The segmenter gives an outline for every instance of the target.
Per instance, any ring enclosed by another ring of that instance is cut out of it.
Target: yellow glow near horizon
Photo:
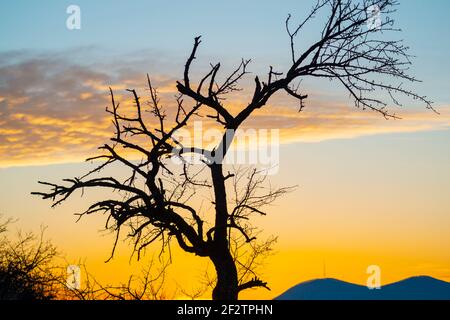
[[[241,298],[273,298],[300,282],[325,276],[364,285],[367,278],[366,270],[369,265],[380,265],[382,273],[382,285],[416,275],[427,275],[450,281],[450,253],[447,249],[450,245],[450,204],[448,200],[450,185],[449,150],[445,148],[449,133],[445,132],[406,134],[399,136],[362,138],[343,141],[334,141],[312,144],[290,144],[282,146],[280,171],[270,178],[273,185],[300,185],[297,189],[267,209],[268,215],[264,217],[255,216],[254,223],[264,231],[262,236],[277,235],[279,239],[274,255],[268,258],[262,272],[263,279],[269,283],[272,290],[259,289],[242,293]],[[86,217],[76,224],[72,213],[83,211],[92,199],[103,196],[102,192],[86,192],[82,199],[78,194],[65,204],[50,211],[49,203],[30,196],[29,192],[39,190],[36,180],[58,181],[62,178],[79,175],[87,170],[85,165],[64,165],[0,169],[0,200],[2,213],[20,219],[17,226],[26,230],[43,224],[48,225],[47,235],[61,250],[70,262],[84,261],[89,271],[103,283],[125,282],[131,273],[136,274],[146,261],[159,253],[159,247],[152,245],[142,263],[130,262],[130,245],[121,243],[112,262],[104,263],[111,251],[113,237],[100,231],[106,218],[101,215]],[[181,252],[174,243],[172,247],[174,260],[168,271],[167,291],[177,299],[184,296],[179,287],[189,292],[201,288],[205,268],[212,265],[206,260]]]

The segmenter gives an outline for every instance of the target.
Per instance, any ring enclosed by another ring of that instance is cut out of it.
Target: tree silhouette
[[[247,186],[237,192],[233,209],[229,201],[230,181],[241,179],[232,172],[224,173],[223,160],[229,149],[237,129],[258,109],[263,107],[275,93],[283,91],[299,101],[301,111],[304,107],[307,96],[293,83],[307,77],[330,79],[337,82],[349,93],[356,107],[377,112],[386,118],[398,118],[387,109],[388,103],[399,105],[398,95],[404,95],[424,103],[428,109],[433,109],[427,98],[403,87],[402,82],[418,81],[407,73],[410,61],[407,47],[399,40],[385,40],[390,33],[398,31],[390,17],[398,3],[394,0],[319,0],[304,21],[292,28],[291,15],[285,21],[290,43],[291,66],[285,73],[270,68],[265,81],[256,75],[252,99],[235,114],[231,113],[225,99],[227,95],[240,89],[238,84],[248,73],[249,60],[243,60],[223,81],[219,80],[220,63],[211,65],[211,69],[194,84],[191,75],[191,68],[201,42],[199,37],[195,38],[193,48],[186,62],[182,79],[175,84],[179,93],[173,119],[169,120],[168,111],[162,107],[156,90],[147,75],[150,94],[149,109],[156,125],[145,118],[145,109],[136,90],[130,90],[136,109],[133,116],[122,114],[111,89],[111,108],[106,110],[112,115],[116,133],[111,139],[112,143],[99,147],[105,153],[87,160],[103,160],[98,167],[79,178],[65,179],[63,184],[38,182],[51,188],[48,192],[33,192],[45,199],[51,199],[54,207],[63,202],[78,190],[89,188],[105,188],[120,193],[120,199],[106,199],[93,203],[82,215],[103,212],[109,212],[107,227],[117,231],[116,244],[122,227],[128,226],[138,253],[152,242],[159,240],[167,247],[173,238],[183,250],[201,257],[208,257],[214,265],[217,279],[212,294],[213,299],[234,300],[242,290],[258,287],[267,287],[267,283],[254,274],[253,265],[243,268],[233,249],[235,240],[251,246],[255,240],[255,230],[250,223],[250,217],[255,214],[265,214],[262,208],[287,192],[289,188],[273,189],[261,188],[263,181],[255,169],[247,172]],[[177,140],[176,133],[195,119],[205,119],[204,115],[225,130],[222,138],[214,149],[188,145]],[[329,15],[318,40],[300,54],[296,49],[296,40],[306,24],[320,12],[329,8]],[[213,192],[212,222],[208,224],[190,201],[190,196],[198,190],[211,188]],[[118,163],[132,171],[125,181],[113,176],[98,176],[99,172],[114,163]],[[190,154],[202,158],[201,171],[196,171],[186,159]],[[383,16],[378,25],[367,25],[374,7]],[[132,161],[122,152],[126,149],[134,151],[142,157],[143,161]],[[183,162],[176,168],[167,162],[175,156]]]
[[[44,239],[44,229],[42,229],[40,234],[18,232],[16,238],[12,239],[6,236],[7,228],[13,221],[10,218],[0,222],[0,300],[47,300],[56,298],[56,297],[62,278],[58,268],[55,264],[55,260],[57,257],[57,249],[49,242]]]

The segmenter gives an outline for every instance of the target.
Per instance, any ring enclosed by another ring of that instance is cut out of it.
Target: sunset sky
[[[209,63],[221,62],[228,72],[243,58],[252,58],[249,81],[243,83],[244,90],[230,99],[227,106],[233,112],[249,99],[254,74],[266,75],[269,65],[283,72],[289,67],[289,41],[284,24],[288,12],[299,22],[310,9],[314,1],[208,1],[204,0],[190,1],[32,1],[19,0],[0,4],[0,215],[18,218],[17,227],[26,230],[38,230],[41,225],[48,226],[47,235],[71,261],[83,260],[99,279],[110,282],[121,281],[143,264],[129,263],[130,249],[126,244],[120,245],[115,260],[106,264],[112,245],[112,235],[102,232],[104,216],[87,217],[76,224],[74,213],[82,211],[97,194],[91,193],[82,198],[77,196],[55,209],[49,209],[50,203],[31,196],[29,192],[39,190],[38,180],[59,181],[63,178],[81,176],[90,166],[82,160],[96,154],[96,148],[107,141],[112,131],[109,115],[103,111],[109,103],[108,87],[112,87],[124,105],[129,97],[124,89],[135,88],[145,96],[146,73],[150,74],[166,106],[173,106],[176,80],[181,78],[184,64],[195,36],[202,35],[202,43],[193,67],[198,77],[209,68]],[[279,236],[275,254],[268,259],[263,273],[273,291],[257,290],[244,293],[243,298],[272,298],[299,282],[314,278],[326,276],[363,284],[367,279],[366,268],[370,265],[381,266],[383,284],[424,273],[450,282],[450,68],[448,32],[450,3],[446,0],[402,0],[395,18],[403,33],[394,36],[403,38],[415,56],[411,73],[424,82],[409,84],[411,89],[431,98],[439,115],[414,101],[404,99],[402,108],[391,107],[402,120],[386,120],[380,115],[354,108],[346,92],[337,83],[305,80],[301,91],[309,94],[305,109],[298,114],[298,103],[287,96],[278,95],[248,123],[247,127],[279,129],[281,139],[279,172],[269,178],[275,186],[298,185],[297,189],[269,208],[269,215],[255,219],[267,235]],[[171,288],[177,285],[194,290],[203,273],[207,261],[175,251],[173,265],[169,268]],[[81,7],[81,30],[68,30],[66,9],[71,3]],[[307,44],[317,38],[316,27],[325,21],[320,14],[298,42]],[[156,247],[147,251],[147,259],[159,252]]]

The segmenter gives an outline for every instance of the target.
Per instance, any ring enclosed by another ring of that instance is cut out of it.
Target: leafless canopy
[[[63,184],[39,182],[51,189],[47,192],[34,192],[43,198],[53,200],[53,207],[63,202],[75,192],[89,188],[105,188],[120,193],[120,199],[104,199],[94,203],[81,215],[108,212],[107,227],[117,231],[117,238],[122,227],[128,226],[138,252],[156,240],[161,241],[165,248],[174,237],[181,249],[199,256],[211,258],[217,272],[217,280],[213,293],[214,299],[236,299],[240,290],[268,285],[246,268],[241,269],[247,281],[238,275],[239,264],[233,256],[232,239],[239,237],[249,244],[255,242],[254,230],[249,221],[252,215],[264,215],[263,207],[287,192],[289,188],[276,189],[260,188],[260,181],[255,172],[247,171],[247,185],[235,192],[234,204],[228,192],[232,180],[241,179],[236,173],[225,173],[221,163],[234,137],[226,133],[215,148],[207,150],[200,146],[185,146],[175,138],[175,133],[186,126],[194,118],[203,119],[207,116],[226,130],[235,130],[258,109],[263,107],[276,92],[283,91],[299,101],[301,110],[308,96],[293,83],[306,77],[325,78],[338,82],[350,95],[358,107],[375,111],[387,118],[397,118],[387,108],[389,101],[382,100],[383,92],[394,105],[400,105],[398,96],[403,95],[423,102],[427,108],[433,109],[428,99],[403,87],[403,82],[416,82],[415,78],[407,74],[410,58],[407,47],[399,40],[390,40],[392,33],[398,31],[390,17],[398,2],[394,0],[319,0],[304,21],[293,26],[291,15],[286,19],[285,25],[290,45],[291,67],[285,72],[279,72],[270,67],[264,81],[256,75],[251,100],[234,115],[226,105],[224,96],[239,89],[239,81],[248,74],[249,60],[244,60],[227,76],[219,78],[220,64],[212,64],[210,70],[195,83],[191,80],[191,69],[201,42],[200,37],[195,38],[193,48],[186,62],[182,79],[175,84],[178,92],[175,111],[171,112],[162,106],[156,90],[148,76],[149,102],[146,106],[135,90],[128,90],[136,108],[133,115],[123,115],[111,89],[111,107],[106,110],[112,115],[115,131],[110,143],[99,148],[103,153],[87,160],[102,160],[94,170],[79,178],[65,179]],[[321,11],[328,11],[328,18],[318,40],[303,52],[296,52],[296,41],[301,38],[303,27]],[[190,201],[194,193],[204,188],[213,190],[212,222],[208,223]],[[99,172],[114,163],[118,163],[132,171],[124,182],[113,176],[99,176]],[[196,170],[185,160],[176,169],[167,162],[174,157],[184,158],[188,154],[196,154],[204,160],[201,170]],[[379,9],[382,19],[379,26],[368,28],[367,23],[372,5]],[[141,155],[142,161],[130,161],[124,153],[126,149]],[[145,119],[144,111],[150,111],[156,126]]]
[[[57,256],[57,250],[49,241],[44,240],[44,228],[42,228],[40,234],[18,232],[15,236],[6,236],[7,232],[7,228],[11,226],[12,219],[2,220],[0,215],[0,300],[46,300],[55,298],[59,287],[60,281],[59,270],[55,264],[54,261]]]

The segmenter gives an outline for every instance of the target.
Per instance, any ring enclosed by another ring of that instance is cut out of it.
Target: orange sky
[[[297,189],[268,209],[268,216],[255,218],[255,223],[265,230],[264,235],[279,235],[275,254],[267,260],[263,273],[273,291],[258,290],[246,292],[242,297],[253,298],[272,298],[298,282],[323,276],[323,265],[326,264],[326,276],[364,284],[367,266],[374,264],[381,266],[384,284],[412,275],[426,274],[450,281],[450,255],[447,249],[450,244],[450,205],[448,194],[450,188],[449,151],[447,147],[450,136],[449,130],[443,131],[379,135],[348,139],[342,139],[310,143],[292,143],[283,145],[280,150],[280,171],[270,179],[274,185],[298,185]],[[101,192],[88,193],[82,199],[77,195],[65,204],[53,210],[48,209],[49,203],[30,196],[30,192],[39,189],[36,180],[58,181],[64,177],[76,176],[88,168],[82,164],[62,164],[45,166],[24,166],[0,169],[0,194],[1,212],[20,219],[17,225],[25,229],[37,229],[40,224],[48,225],[48,235],[73,262],[83,258],[92,272],[102,281],[113,282],[124,280],[130,272],[137,272],[140,265],[133,262],[129,267],[130,250],[126,244],[120,246],[113,262],[103,263],[109,257],[113,238],[101,232],[104,222],[104,216],[87,217],[76,224],[72,213],[82,211],[94,197],[102,196]],[[168,291],[173,291],[175,286],[196,289],[207,264],[204,259],[189,256],[174,249],[174,262],[169,270]],[[158,252],[159,247],[150,247],[146,259]]]

